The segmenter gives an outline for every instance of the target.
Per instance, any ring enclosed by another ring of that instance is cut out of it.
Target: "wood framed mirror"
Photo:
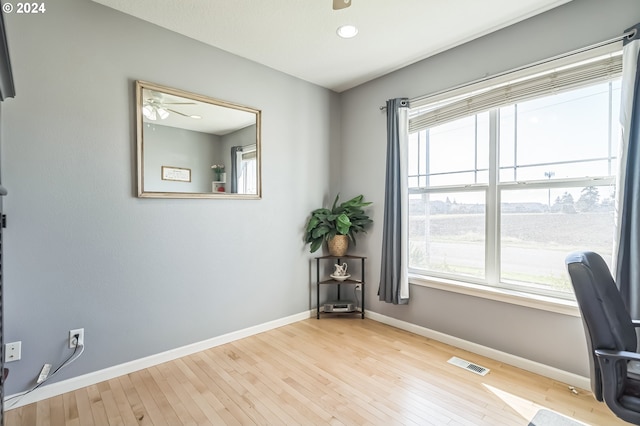
[[[136,81],[137,169],[137,197],[156,198],[194,198],[261,199],[261,110],[144,81]]]

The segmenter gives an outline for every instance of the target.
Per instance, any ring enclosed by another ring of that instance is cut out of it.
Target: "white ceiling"
[[[339,92],[343,91],[453,47],[563,4],[572,0],[354,0],[351,7],[336,11],[332,10],[332,0],[92,0],[99,3],[299,78]],[[337,27],[347,23],[357,25],[359,34],[354,39],[344,40],[335,35]]]

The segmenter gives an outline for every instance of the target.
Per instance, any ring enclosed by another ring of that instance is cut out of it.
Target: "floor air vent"
[[[479,375],[484,376],[490,371],[489,369],[469,362],[462,359],[455,357],[453,357],[447,361],[449,363],[467,370]]]

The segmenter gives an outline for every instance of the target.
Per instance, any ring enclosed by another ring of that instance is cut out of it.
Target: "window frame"
[[[522,285],[512,281],[501,279],[501,204],[502,194],[508,191],[526,189],[575,188],[591,186],[601,187],[615,185],[615,173],[605,176],[532,180],[500,182],[499,177],[501,170],[522,167],[517,164],[501,167],[499,153],[500,108],[509,105],[505,104],[489,110],[489,179],[487,183],[417,187],[409,188],[408,195],[449,192],[480,191],[485,192],[485,270],[484,279],[473,278],[422,269],[409,266],[408,273],[411,284],[419,285],[451,291],[577,316],[579,315],[573,293],[563,293],[541,289],[532,292],[532,286]],[[605,160],[609,161],[609,171],[613,171],[612,164],[616,162],[616,153],[611,152],[612,137],[611,126],[611,108],[610,106],[609,142],[608,156],[604,158],[572,161],[552,162],[526,166],[541,166],[582,161]],[[477,147],[478,135],[476,130],[475,139],[475,169],[468,172],[478,172],[478,151]],[[615,76],[608,80],[611,95],[612,83],[620,77]],[[418,167],[418,175],[411,175],[407,172],[407,177],[419,177],[421,172]],[[424,100],[420,107],[420,113],[426,109]],[[446,104],[440,95],[438,102]],[[592,81],[589,86],[603,82]],[[476,127],[478,110],[470,116],[476,116]],[[425,181],[429,181],[429,173]]]

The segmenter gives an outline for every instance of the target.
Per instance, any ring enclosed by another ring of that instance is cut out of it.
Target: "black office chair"
[[[637,340],[635,327],[640,326],[640,321],[633,321],[626,309],[618,289],[604,260],[596,252],[572,252],[565,260],[581,313],[588,345],[592,391],[596,399],[604,402],[619,418],[637,425],[640,425],[640,377],[628,371],[628,361],[640,361],[640,353],[637,353]]]

